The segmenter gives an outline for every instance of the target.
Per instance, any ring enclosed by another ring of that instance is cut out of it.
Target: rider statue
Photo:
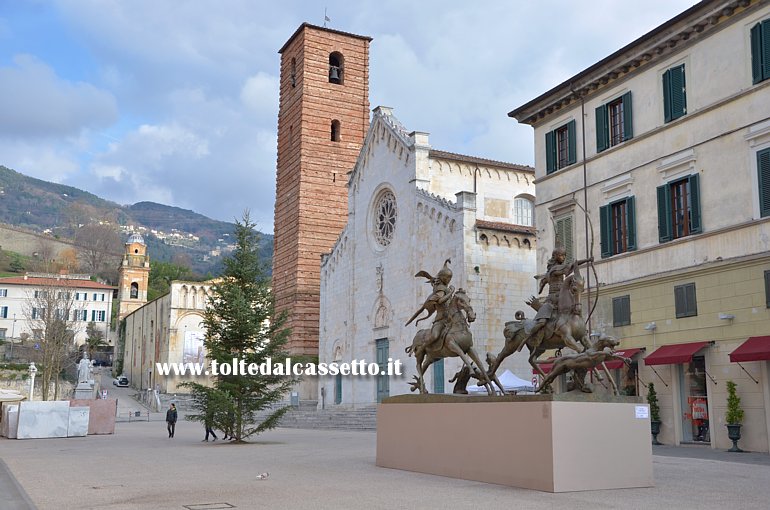
[[[431,337],[425,347],[430,347],[440,340],[445,330],[448,320],[447,306],[446,304],[451,298],[454,292],[454,287],[449,284],[452,277],[452,272],[448,265],[451,261],[447,259],[437,275],[433,277],[425,271],[418,272],[414,277],[425,277],[433,287],[433,291],[418,311],[407,321],[406,325],[409,325],[422,311],[427,311],[428,315],[417,320],[417,323],[429,317],[435,312],[436,313],[431,330]]]
[[[568,276],[578,267],[593,262],[593,258],[575,261],[571,263],[565,263],[566,257],[566,250],[562,245],[557,245],[553,251],[551,257],[547,263],[547,271],[545,275],[541,277],[538,290],[538,294],[542,293],[546,284],[549,286],[548,296],[538,310],[534,319],[535,323],[530,332],[528,338],[532,339],[536,338],[546,324],[554,315],[554,311],[558,311],[558,305],[560,290],[566,276]],[[527,342],[522,342],[520,348]],[[579,303],[575,306],[580,306]]]

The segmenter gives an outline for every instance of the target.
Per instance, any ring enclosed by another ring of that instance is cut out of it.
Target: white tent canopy
[[[520,378],[514,374],[509,370],[505,370],[498,378],[506,392],[507,391],[527,391],[534,392],[535,389],[531,382]],[[485,387],[476,385],[467,386],[468,393],[486,393],[487,391]]]

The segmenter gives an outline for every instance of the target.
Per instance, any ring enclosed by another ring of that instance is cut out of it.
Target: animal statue
[[[449,357],[460,357],[469,371],[477,376],[490,395],[495,393],[491,383],[491,379],[484,371],[473,367],[482,367],[480,360],[473,348],[472,336],[468,324],[476,319],[476,315],[470,304],[470,299],[462,288],[459,288],[447,302],[447,325],[443,334],[438,342],[431,342],[431,329],[423,329],[417,332],[411,345],[405,349],[407,355],[415,355],[418,374],[413,381],[411,390],[426,394],[424,375],[427,369],[437,360]]]
[[[630,363],[630,359],[617,355],[613,351],[619,344],[618,340],[610,336],[600,335],[594,344],[583,352],[561,356],[555,360],[550,371],[538,388],[536,392],[545,393],[552,393],[551,384],[557,377],[570,371],[574,373],[575,388],[590,394],[591,390],[583,381],[587,372],[609,360],[615,359]]]
[[[489,368],[488,375],[493,376],[503,360],[526,345],[530,354],[528,360],[533,369],[543,377],[547,376],[536,362],[538,357],[547,350],[568,347],[579,352],[591,346],[587,338],[586,328],[581,309],[580,298],[584,288],[584,281],[577,267],[574,273],[569,275],[564,281],[559,292],[557,312],[553,318],[536,335],[532,336],[528,333],[534,325],[534,320],[519,320],[506,323],[504,330],[505,344]],[[526,303],[536,310],[540,308],[540,301],[533,297]]]

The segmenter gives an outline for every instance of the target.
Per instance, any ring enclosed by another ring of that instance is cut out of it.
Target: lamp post
[[[35,376],[38,370],[35,366],[34,362],[30,362],[29,369],[30,381],[29,398],[30,402],[34,400],[34,382]]]

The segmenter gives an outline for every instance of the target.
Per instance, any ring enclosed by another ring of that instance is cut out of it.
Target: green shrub
[[[737,395],[736,391],[737,385],[731,380],[726,382],[728,391],[727,406],[727,411],[725,417],[727,424],[734,425],[741,424],[744,417],[744,412],[741,406],[741,399]]]
[[[650,407],[650,415],[651,421],[660,421],[660,410],[659,406],[656,392],[653,383],[648,383],[648,390],[647,401]]]

